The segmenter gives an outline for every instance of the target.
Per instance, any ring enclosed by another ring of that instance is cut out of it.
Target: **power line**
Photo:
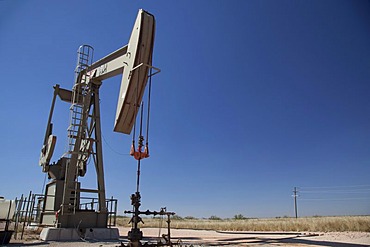
[[[300,189],[298,192],[298,187],[294,187],[293,193],[294,201],[294,207],[296,219],[298,217],[297,208],[297,197],[300,196],[299,200],[302,201],[330,202],[331,201],[365,201],[370,200],[370,185],[351,185],[347,186],[337,186],[315,187],[299,187]]]
[[[351,193],[369,193],[370,191],[370,189],[362,189],[364,190],[359,189],[357,190],[332,190],[316,191],[309,191],[301,190],[300,192],[304,194],[305,193],[338,193],[342,194]]]
[[[344,186],[322,186],[314,187],[316,186],[312,187],[299,187],[299,189],[304,189],[302,190],[307,189],[334,189],[339,188],[337,189],[344,188],[354,188],[369,187],[370,189],[370,185],[348,185]]]
[[[370,198],[363,197],[359,197],[357,198],[303,198],[299,200],[302,201],[333,201],[350,200],[369,200]]]
[[[298,196],[297,194],[298,190],[297,192],[297,187],[294,187],[293,193],[294,193],[293,195],[294,199],[294,203],[295,215],[296,220],[298,217],[297,200],[297,196]]]
[[[108,147],[110,150],[119,155],[130,155],[128,152],[127,154],[118,152],[112,148],[106,140],[103,134],[102,137],[105,143]]]

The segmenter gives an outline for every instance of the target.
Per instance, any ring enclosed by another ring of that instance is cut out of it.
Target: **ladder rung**
[[[73,127],[75,126],[71,126],[68,128],[68,132],[74,133],[78,133],[78,130],[74,130]]]
[[[75,104],[73,107],[72,111],[75,112],[83,112],[83,106],[81,105]]]
[[[84,125],[82,124],[78,124],[76,123],[71,125],[74,127],[84,127]]]

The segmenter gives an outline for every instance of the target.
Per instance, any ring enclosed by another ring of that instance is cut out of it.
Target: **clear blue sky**
[[[370,214],[370,1],[364,1],[118,1],[32,1],[0,0],[0,66],[1,70],[0,173],[0,194],[8,198],[13,198],[29,191],[41,192],[44,179],[38,161],[53,92],[52,86],[58,84],[67,89],[72,87],[77,48],[82,44],[91,44],[95,49],[94,57],[98,59],[126,44],[139,8],[143,8],[155,15],[157,22],[154,56],[154,65],[162,69],[153,82],[150,144],[151,158],[143,161],[141,187],[143,209],[158,210],[162,205],[182,216],[209,217],[213,215],[230,218],[239,213],[249,217],[269,217],[293,215],[292,189],[295,185],[302,191],[298,200],[300,215],[331,215]],[[130,209],[129,195],[135,190],[136,161],[128,155],[131,136],[112,132],[120,80],[120,76],[104,81],[101,90],[101,103],[104,143],[103,147],[107,195],[119,198],[119,210]],[[58,100],[54,120],[54,133],[59,137],[53,161],[57,160],[65,149],[70,106]],[[94,169],[90,165],[86,178],[82,179],[83,187],[93,187],[95,179]]]

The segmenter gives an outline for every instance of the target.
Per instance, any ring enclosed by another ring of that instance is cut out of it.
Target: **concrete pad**
[[[117,228],[89,228],[85,229],[67,228],[58,228],[50,227],[43,229],[40,235],[40,239],[46,241],[73,241],[83,239],[106,240],[119,240],[119,232]]]
[[[107,240],[118,240],[119,238],[120,237],[118,228],[87,228],[85,234],[85,239]]]
[[[47,228],[44,228],[41,233],[40,235],[40,239],[46,241],[65,241],[78,240],[81,238],[79,234],[78,233],[77,229],[71,228],[56,228],[51,227]]]

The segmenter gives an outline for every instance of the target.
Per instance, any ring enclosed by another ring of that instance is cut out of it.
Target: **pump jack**
[[[50,181],[46,186],[43,206],[40,223],[44,225],[53,225],[55,228],[48,228],[40,237],[45,240],[73,240],[73,234],[67,239],[61,239],[60,229],[66,230],[79,228],[79,236],[100,229],[107,229],[108,214],[105,190],[99,98],[99,91],[103,80],[122,74],[122,78],[117,107],[114,131],[130,135],[134,126],[148,79],[151,81],[152,76],[160,72],[158,68],[152,66],[152,56],[154,43],[155,23],[154,16],[143,10],[139,10],[128,44],[124,46],[96,62],[92,62],[93,48],[88,45],[83,45],[79,48],[74,84],[72,90],[62,89],[58,84],[54,86],[54,93],[39,163],[43,172],[47,173]],[[52,132],[52,118],[57,95],[63,101],[70,103],[70,124],[68,128],[68,151],[56,162],[50,164],[57,138]],[[138,226],[140,210],[140,195],[139,188],[137,185],[137,192],[131,197],[134,208],[132,212],[134,225],[129,234],[129,238],[134,243],[130,246],[141,246],[140,242],[142,235]],[[89,159],[93,161],[96,172],[97,189],[82,188],[78,178],[85,176]],[[143,152],[139,143],[142,137],[140,132],[138,151],[133,144],[133,155],[138,161],[140,171],[140,159],[149,157],[147,144]],[[92,206],[97,202],[82,203],[81,193],[92,193],[98,195],[97,208]],[[146,214],[165,214],[165,213],[146,211]],[[118,233],[117,229],[113,234],[115,239]],[[58,230],[56,234],[51,234],[51,230]],[[112,238],[112,232],[108,232],[110,236],[102,238]],[[91,204],[91,209],[85,206]],[[139,171],[137,183],[139,185]]]

